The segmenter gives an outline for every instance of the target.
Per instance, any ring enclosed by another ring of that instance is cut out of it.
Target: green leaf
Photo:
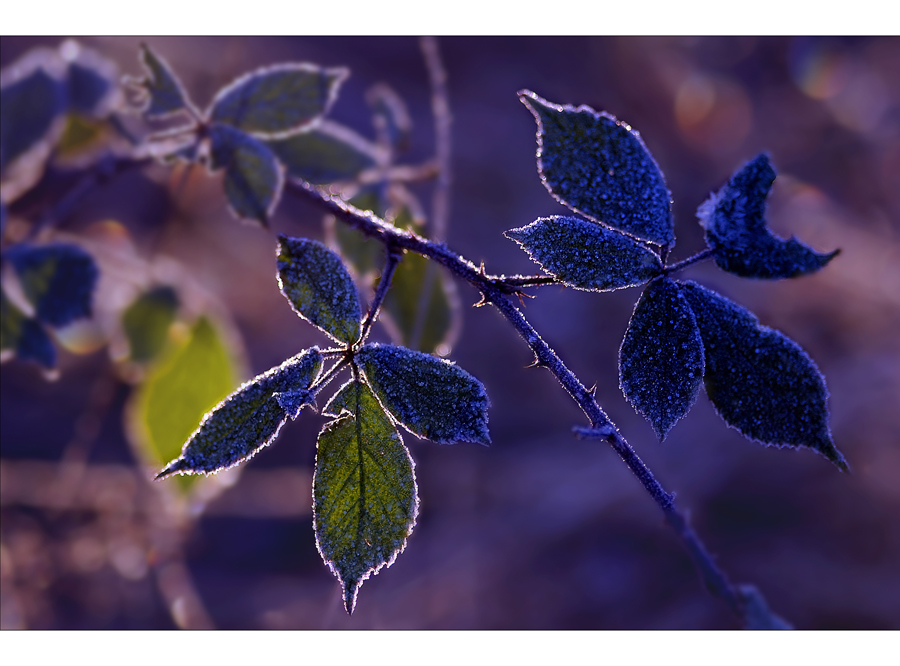
[[[395,342],[409,348],[432,353],[441,345],[446,345],[458,327],[460,314],[458,304],[454,299],[453,284],[438,266],[421,255],[407,252],[403,257],[395,272],[389,289],[383,302],[381,318],[385,324],[385,315],[392,325],[388,327]]]
[[[489,402],[484,386],[472,375],[450,362],[431,355],[391,345],[367,344],[360,349],[356,358],[369,384],[386,410],[402,425],[412,433],[439,443],[451,443],[461,441],[488,444],[490,440],[487,411]]]
[[[211,170],[216,171],[225,168],[224,190],[232,212],[239,219],[257,221],[265,227],[280,198],[284,182],[283,169],[270,148],[263,142],[226,125],[214,125],[210,128],[211,150]]]
[[[132,407],[129,411],[130,431],[136,438],[136,443],[145,458],[158,467],[179,456],[185,443],[198,426],[206,413],[230,393],[237,383],[237,370],[226,342],[210,320],[203,317],[196,321],[185,340],[171,348],[150,371],[136,393]]]
[[[175,320],[179,304],[177,293],[171,286],[159,286],[142,294],[124,310],[122,317],[123,329],[129,344],[130,358],[137,362],[147,362],[156,357],[166,344],[170,327]]]
[[[57,119],[65,110],[65,90],[60,81],[49,75],[43,68],[39,67],[27,75],[0,89],[0,171],[45,138]]]
[[[56,350],[50,338],[41,324],[34,319],[30,318],[10,301],[4,292],[0,290],[0,351],[11,351],[22,360],[32,360],[48,369],[54,368],[56,364]]]
[[[305,394],[321,370],[322,358],[317,347],[313,347],[243,384],[234,392],[207,412],[199,426],[185,443],[180,456],[155,477],[162,478],[175,473],[214,473],[233,466],[248,459],[273,441],[289,416],[295,418],[304,404],[313,404],[312,397]],[[289,414],[279,397],[286,394],[304,394],[304,399],[294,402]]]
[[[318,241],[278,235],[279,242],[277,266],[279,287],[296,313],[336,340],[349,344],[356,342],[360,334],[360,312],[358,291],[352,279],[337,254]]]
[[[344,414],[324,426],[318,437],[316,467],[313,483],[315,533],[318,549],[323,559],[341,583],[345,608],[352,614],[360,584],[385,566],[390,566],[405,546],[415,524],[418,511],[418,503],[413,461],[393,423],[384,412],[368,386],[351,379],[330,402],[325,411]]]
[[[828,426],[827,393],[824,379],[812,359],[795,343],[780,333],[761,325],[752,313],[720,295],[693,282],[686,282],[680,286],[695,315],[705,351],[705,389],[717,412],[730,425],[749,438],[764,444],[793,447],[806,446],[822,454],[844,471],[849,471],[843,456],[834,446]]]
[[[76,245],[59,243],[37,246],[21,243],[7,250],[5,256],[14,267],[25,295],[34,306],[37,319],[55,327],[62,327],[77,319],[91,316],[93,292],[100,274],[92,256]]]
[[[183,111],[189,111],[190,102],[180,81],[166,61],[155,53],[145,44],[140,44],[140,58],[148,76],[141,79],[132,79],[131,83],[143,91],[146,96],[146,100],[141,110],[147,119],[161,119]]]
[[[662,266],[658,256],[645,245],[613,230],[572,217],[553,216],[539,219],[527,226],[506,231],[504,235],[520,244],[544,270],[568,285],[580,290],[605,291],[643,284],[661,272]]]
[[[336,124],[323,121],[317,128],[282,139],[270,142],[269,145],[285,167],[289,176],[314,184],[324,184],[354,180],[363,171],[377,165],[377,153],[365,140]]]
[[[640,238],[664,245],[674,245],[674,226],[671,211],[671,197],[659,168],[636,131],[605,112],[598,113],[587,106],[576,107],[553,104],[530,91],[520,91],[519,98],[532,112],[538,124],[538,168],[543,183],[554,197],[561,203],[593,220]]]
[[[269,138],[280,138],[303,130],[327,111],[336,98],[339,87],[348,74],[348,70],[341,68],[324,69],[308,63],[286,63],[262,68],[241,77],[221,90],[216,96],[208,113],[209,118],[212,122],[229,124],[245,132]]]
[[[704,370],[704,355],[702,342],[693,312],[676,284],[667,278],[652,281],[644,291],[635,308],[619,352],[620,387],[629,403],[650,421],[659,439],[663,440],[676,422],[686,415],[696,400]]]
[[[838,254],[839,249],[827,254],[820,254],[793,238],[785,241],[770,232],[765,217],[766,200],[776,176],[767,155],[761,154],[741,168],[718,193],[713,195],[699,207],[697,214],[706,232],[706,239],[717,265],[724,270],[742,277],[769,279],[789,278],[816,272],[827,264]]]

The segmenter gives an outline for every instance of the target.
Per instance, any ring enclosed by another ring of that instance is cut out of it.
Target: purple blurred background
[[[525,87],[556,103],[589,104],[636,127],[663,170],[674,199],[678,260],[704,247],[694,210],[746,160],[767,150],[779,174],[769,205],[771,227],[784,237],[794,234],[820,251],[843,252],[819,274],[775,283],[737,279],[704,262],[684,274],[729,296],[805,347],[827,378],[834,440],[854,470],[848,477],[816,453],[760,447],[724,425],[703,396],[663,444],[625,402],[617,386],[617,352],[639,289],[596,294],[551,287],[538,290],[524,312],[586,386],[596,382],[599,402],[666,487],[734,582],[757,584],[774,611],[800,629],[899,629],[900,620],[900,230],[900,38],[615,38],[459,37],[438,40],[447,72],[453,123],[453,177],[448,245],[493,273],[536,273],[536,266],[502,232],[564,209],[550,197],[536,175],[534,119],[515,97]],[[317,554],[311,522],[310,482],[320,415],[307,415],[286,426],[276,444],[251,460],[237,485],[215,501],[186,535],[184,561],[212,625],[225,629],[645,629],[738,628],[725,606],[706,593],[688,557],[649,497],[608,447],[570,435],[586,419],[547,371],[525,368],[533,356],[492,308],[471,309],[477,293],[462,283],[463,331],[450,357],[480,379],[489,391],[492,446],[439,446],[404,435],[416,463],[421,503],[418,526],[395,564],[363,584],[354,616],[344,614],[336,581]],[[116,488],[93,487],[86,472],[79,502],[52,497],[55,466],[74,439],[90,437],[88,461],[106,481],[135,462],[122,428],[126,386],[105,387],[110,408],[86,436],[83,417],[110,367],[106,351],[83,356],[62,353],[62,378],[47,384],[30,364],[4,363],[0,385],[2,461],[2,626],[47,629],[175,628],[178,614],[159,593],[148,536],[154,518],[139,507],[150,487],[125,474]],[[181,260],[231,309],[246,349],[252,375],[325,338],[294,316],[274,285],[273,234],[229,220],[219,188],[201,178],[174,204],[164,170],[130,175],[90,196],[65,227],[73,232],[106,218],[120,221],[143,247]],[[407,163],[425,163],[435,152],[427,72],[417,38],[305,38],[152,38],[145,40],[174,66],[200,107],[234,77],[254,67],[292,59],[351,69],[330,117],[372,136],[365,90],[385,81],[406,101],[415,125]],[[286,196],[271,231],[322,238],[322,215],[311,207]],[[123,73],[138,74],[137,38],[80,39],[117,62]],[[3,67],[40,42],[54,47],[60,40],[3,37],[0,48]],[[279,478],[285,491],[255,514],[243,505],[268,484]],[[416,190],[430,206],[430,184]]]

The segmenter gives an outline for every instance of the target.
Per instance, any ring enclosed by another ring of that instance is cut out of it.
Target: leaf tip
[[[184,459],[180,457],[170,463],[160,472],[154,477],[154,481],[164,479],[177,473],[181,473],[188,469],[188,465]]]
[[[343,598],[345,609],[348,615],[352,615],[356,604],[358,590],[361,584],[360,581],[350,581],[344,583]]]

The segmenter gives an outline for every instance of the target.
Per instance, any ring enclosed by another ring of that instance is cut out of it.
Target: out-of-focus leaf
[[[360,334],[360,312],[358,291],[352,279],[337,254],[318,241],[279,235],[279,245],[277,266],[279,287],[296,313],[336,340],[349,344],[355,343]]]
[[[5,169],[7,165],[44,139],[56,120],[65,109],[66,101],[65,87],[42,68],[38,68],[29,74],[0,89],[0,170]]]
[[[171,286],[159,286],[142,294],[126,308],[122,316],[122,326],[129,344],[130,358],[137,362],[145,362],[153,359],[165,346],[171,324],[175,321],[179,303],[177,294]]]
[[[119,70],[117,64],[96,51],[86,47],[74,40],[64,40],[58,50],[59,55],[66,64],[65,77],[68,105],[68,111],[82,115],[95,118],[103,117],[110,111],[113,104],[118,101],[118,92]]]
[[[14,267],[25,295],[35,308],[36,316],[39,320],[55,327],[64,326],[76,319],[90,316],[94,289],[100,274],[93,258],[79,246],[57,243],[38,247],[23,243],[12,247],[6,253],[6,257]]]
[[[336,247],[342,257],[354,270],[358,276],[367,278],[379,271],[384,262],[384,249],[381,243],[363,234],[349,225],[338,223],[332,217],[327,228],[332,235],[329,243]],[[383,219],[388,206],[384,189],[380,184],[363,187],[349,200],[350,204],[363,211],[371,211]]]
[[[776,176],[767,155],[761,154],[741,168],[718,193],[713,195],[699,207],[697,214],[704,229],[707,242],[714,252],[713,256],[719,268],[743,277],[769,279],[790,278],[818,271],[832,260],[840,251],[820,254],[793,238],[785,241],[770,232],[765,217],[766,200]]]
[[[335,124],[323,121],[318,127],[283,139],[272,141],[269,145],[285,167],[289,176],[303,180],[313,184],[324,184],[353,180],[364,170],[374,167],[377,163],[375,151],[364,142],[362,138]]]
[[[406,253],[397,267],[389,289],[383,302],[381,318],[387,315],[393,325],[392,336],[397,343],[409,348],[432,353],[442,344],[447,344],[449,336],[456,330],[459,316],[458,303],[450,297],[453,284],[438,266],[421,255],[413,253]]]
[[[87,115],[92,114],[111,89],[114,84],[97,70],[76,62],[71,62],[68,68],[67,77],[68,100],[70,110]]]
[[[553,216],[539,219],[529,225],[507,231],[504,235],[520,244],[544,270],[568,285],[582,290],[607,291],[642,284],[660,273],[662,266],[658,256],[645,245],[613,230],[572,217]]]
[[[166,61],[155,53],[145,44],[140,45],[140,59],[149,76],[139,79],[133,79],[131,83],[144,91],[147,97],[142,110],[147,119],[161,119],[183,111],[188,111],[190,103],[188,98],[180,81]]]
[[[488,415],[489,400],[484,387],[475,377],[449,361],[427,354],[391,345],[367,344],[360,349],[356,358],[369,384],[386,410],[402,425],[412,433],[439,443],[468,442],[489,444]]]
[[[664,439],[673,425],[687,413],[695,402],[703,376],[704,364],[703,345],[693,312],[676,284],[667,278],[652,281],[644,291],[636,306],[620,349],[619,358],[620,386],[626,398],[636,410],[649,420],[660,440]]]
[[[360,584],[385,566],[390,566],[405,546],[416,520],[418,503],[413,461],[393,423],[384,412],[369,388],[361,382],[350,380],[331,401],[326,409],[329,413],[342,415],[324,426],[318,437],[316,467],[313,483],[315,531],[318,549],[323,559],[342,584],[345,609],[352,614]]]
[[[794,447],[806,446],[822,454],[844,471],[849,469],[844,457],[834,446],[828,426],[827,393],[824,379],[812,359],[795,343],[781,333],[760,325],[752,313],[720,295],[692,282],[686,282],[680,286],[695,315],[705,351],[704,386],[709,397],[722,419],[747,437],[765,444]]]
[[[234,215],[240,219],[256,221],[265,227],[280,197],[284,182],[283,170],[270,148],[263,142],[226,125],[213,125],[210,129],[211,151],[211,167],[213,171],[225,169],[224,189],[230,207]]]
[[[158,468],[179,456],[185,443],[197,428],[205,414],[231,393],[238,382],[237,373],[232,356],[223,337],[209,319],[201,317],[193,326],[187,339],[171,348],[150,371],[138,390],[129,416],[133,426],[130,430],[138,437],[136,443],[146,459]]]
[[[313,347],[243,384],[230,395],[207,412],[199,426],[185,443],[180,456],[169,464],[156,478],[162,478],[177,473],[213,473],[233,466],[248,459],[273,441],[289,415],[278,399],[278,394],[306,391],[318,375],[322,365],[322,358],[317,347]]]
[[[62,161],[77,159],[81,156],[91,153],[100,147],[107,141],[111,134],[108,123],[103,120],[99,120],[71,112],[66,118],[66,124],[62,134],[55,148],[54,158]]]
[[[400,96],[391,88],[385,84],[376,84],[367,91],[366,99],[373,112],[373,121],[380,140],[385,144],[398,151],[402,151],[408,148],[412,127],[412,122],[405,104]]]
[[[659,168],[636,131],[607,113],[599,113],[586,106],[575,107],[552,104],[530,91],[521,91],[518,96],[534,115],[538,124],[538,167],[543,183],[559,202],[592,219],[640,238],[664,245],[672,245],[674,241],[674,225],[671,213],[671,197]]]
[[[56,350],[50,338],[39,322],[30,318],[11,302],[3,291],[0,291],[0,351],[12,351],[15,356],[23,360],[32,360],[49,369],[55,368],[56,363]]]
[[[242,76],[221,90],[216,96],[208,113],[210,120],[216,123],[225,123],[252,134],[272,138],[283,137],[301,131],[325,113],[336,98],[339,87],[348,74],[348,70],[341,68],[324,69],[308,63],[286,63],[262,68]]]

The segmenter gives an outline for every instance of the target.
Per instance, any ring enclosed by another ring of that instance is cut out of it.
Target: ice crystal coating
[[[225,125],[213,125],[210,129],[211,151],[211,167],[213,171],[225,169],[224,189],[230,207],[234,215],[240,219],[256,221],[265,226],[280,197],[284,181],[283,169],[270,148],[263,142],[245,133]]]
[[[669,246],[674,244],[674,226],[671,211],[671,197],[661,171],[636,131],[626,124],[604,112],[599,113],[587,106],[563,106],[551,103],[530,91],[519,91],[520,100],[531,110],[538,124],[538,168],[543,183],[555,198],[561,203],[593,220],[648,241]]]
[[[312,347],[245,383],[206,414],[199,426],[184,445],[181,456],[169,464],[156,478],[163,478],[175,473],[213,473],[235,465],[251,457],[274,440],[289,416],[296,417],[296,413],[289,414],[276,394],[302,391],[309,388],[318,375],[322,365],[322,357],[317,347]]]
[[[450,362],[431,355],[392,345],[366,344],[357,353],[357,361],[364,372],[367,380],[383,406],[397,421],[412,433],[439,443],[470,442],[488,444],[490,440],[487,423],[489,402],[484,386],[472,375]]]
[[[394,424],[384,412],[369,387],[352,379],[332,399],[325,411],[340,417],[324,426],[318,437],[316,467],[313,483],[315,533],[318,549],[323,559],[342,584],[345,609],[352,614],[361,583],[385,566],[390,566],[403,549],[414,526],[418,510],[418,501],[413,462]]]
[[[100,274],[93,259],[87,252],[76,245],[57,243],[37,247],[23,243],[10,248],[4,255],[14,267],[25,295],[34,306],[37,319],[54,327],[62,327],[77,319],[91,316],[93,292]]]
[[[689,412],[696,399],[704,372],[704,355],[702,342],[693,312],[676,284],[666,277],[652,282],[647,286],[636,306],[620,349],[619,358],[620,386],[626,398],[636,410],[649,420],[660,440],[664,439],[674,424]]]
[[[10,351],[17,357],[23,360],[32,360],[48,369],[54,368],[56,364],[56,350],[48,334],[38,321],[30,318],[11,302],[3,291],[0,291],[0,351]]]
[[[662,268],[659,258],[649,247],[619,232],[574,217],[553,216],[539,219],[529,225],[507,231],[504,235],[520,244],[544,270],[568,285],[582,290],[607,291],[642,284],[659,274]]]
[[[216,96],[208,113],[209,119],[216,123],[225,123],[257,136],[272,138],[283,137],[301,131],[326,112],[335,99],[340,85],[349,73],[345,68],[324,69],[308,63],[287,63],[262,68],[244,75],[221,90]]]
[[[140,58],[148,76],[138,80],[132,80],[133,84],[142,89],[146,97],[142,111],[147,119],[161,119],[188,109],[190,103],[181,83],[166,61],[155,53],[145,44],[140,45]]]
[[[838,254],[839,250],[825,254],[818,253],[794,238],[785,241],[770,232],[765,217],[766,199],[777,176],[766,154],[761,154],[741,168],[718,193],[714,194],[698,208],[697,213],[717,265],[724,270],[743,277],[766,279],[790,278],[818,271],[827,264]]]
[[[761,325],[752,313],[724,297],[693,282],[686,282],[680,286],[695,315],[705,351],[704,383],[707,394],[720,416],[730,425],[749,438],[765,444],[794,447],[805,446],[816,450],[845,471],[849,469],[844,457],[834,446],[828,426],[827,393],[824,379],[812,359],[795,343],[781,333]]]
[[[357,288],[338,255],[317,241],[280,235],[277,266],[279,287],[290,303],[295,312],[336,340],[351,344],[357,341],[360,334],[360,308]]]

